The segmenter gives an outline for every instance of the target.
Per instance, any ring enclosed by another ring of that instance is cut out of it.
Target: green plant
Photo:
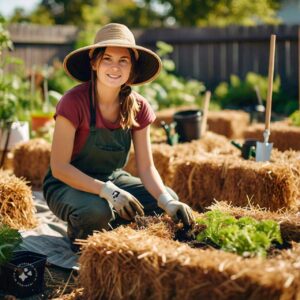
[[[186,80],[175,75],[175,63],[167,57],[173,50],[173,46],[160,41],[157,44],[157,53],[162,59],[163,67],[159,76],[156,80],[150,83],[133,88],[147,98],[154,108],[157,109],[174,106],[200,104],[201,102],[201,98],[200,93],[206,90],[203,83],[196,80]]]
[[[289,116],[289,118],[294,126],[300,126],[300,110],[298,110],[296,111]]]
[[[20,234],[17,230],[13,229],[6,225],[0,225],[0,265],[1,265],[9,261],[12,255],[14,249],[21,243],[22,239]]]
[[[199,225],[204,225],[205,229],[200,232],[196,237],[198,241],[205,242],[211,242],[215,244],[225,251],[232,252],[245,256],[253,256],[255,255],[265,257],[267,251],[273,242],[277,241],[278,243],[282,243],[282,239],[279,226],[275,221],[267,220],[258,221],[250,217],[243,217],[238,219],[226,213],[224,213],[218,210],[215,210],[205,213],[203,218],[196,220]]]
[[[255,88],[258,88],[261,98],[265,100],[267,96],[268,82],[268,78],[253,72],[248,72],[246,75],[245,80],[241,80],[237,75],[231,75],[229,83],[225,82],[221,82],[216,88],[214,92],[214,97],[220,104],[224,108],[232,106],[242,108],[240,107],[244,107],[258,104],[257,94],[256,96]],[[280,77],[276,75],[273,85],[273,99],[277,98],[280,91]]]
[[[51,91],[55,91],[61,94],[65,94],[64,93],[75,85],[76,85],[76,81],[71,79],[65,72],[60,61],[55,61],[52,68],[51,69],[48,80],[48,86],[50,91],[49,95]],[[52,102],[52,104],[57,104],[54,102]],[[51,97],[50,100],[51,102]],[[57,103],[57,98],[56,101]]]
[[[14,58],[9,55],[7,55],[4,57],[1,56],[0,67],[0,122],[1,122],[0,126],[6,126],[7,123],[12,122],[18,119],[26,120],[27,118],[26,113],[29,109],[30,104],[29,97],[29,82],[25,78],[24,73],[24,65],[22,60]],[[0,21],[0,51],[12,49],[13,45],[10,39],[8,31],[5,29],[4,24]],[[8,67],[14,70],[13,71],[7,72]]]

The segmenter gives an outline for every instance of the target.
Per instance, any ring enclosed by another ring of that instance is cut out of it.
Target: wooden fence
[[[8,27],[14,46],[14,50],[11,54],[24,60],[27,70],[30,70],[34,66],[42,66],[45,64],[50,64],[57,59],[62,61],[65,55],[72,50],[73,50],[78,31],[77,27],[73,26],[63,26],[59,25],[55,26],[42,26],[30,24],[13,24]]]
[[[279,25],[281,26],[263,26],[251,27],[233,26],[225,28],[162,28],[134,31],[138,43],[154,49],[157,41],[164,41],[174,46],[174,51],[170,57],[175,61],[178,74],[188,78],[195,78],[200,80],[210,87],[214,87],[221,81],[227,81],[233,73],[243,78],[247,72],[252,71],[266,76],[268,71],[269,41],[271,33],[277,34],[275,66],[275,73],[280,75],[283,86],[287,89],[291,89],[297,94],[298,78],[298,26]],[[37,64],[51,63],[55,57],[62,59],[72,48],[78,32],[75,26],[63,26],[43,27],[35,25],[11,25],[9,29],[16,48],[15,55],[25,59],[27,67]]]

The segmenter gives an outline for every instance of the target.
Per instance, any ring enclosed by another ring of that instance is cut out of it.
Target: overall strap
[[[90,111],[90,129],[94,129],[96,125],[96,108],[95,106],[96,104],[94,100],[94,92],[93,79],[90,83],[89,88],[89,93]]]

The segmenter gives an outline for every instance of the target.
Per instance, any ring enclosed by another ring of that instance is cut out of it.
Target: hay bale
[[[83,299],[159,299],[246,299],[296,299],[296,295],[300,292],[300,283],[299,260],[300,248],[299,244],[295,244],[293,250],[283,251],[282,255],[269,259],[254,258],[246,259],[236,255],[213,249],[206,250],[198,249],[193,249],[184,244],[150,235],[145,231],[136,231],[130,228],[121,227],[113,231],[96,233],[84,243],[82,254],[79,260],[80,265],[79,280],[80,284],[83,288]]]
[[[250,118],[249,114],[243,111],[233,110],[225,110],[221,111],[212,111],[208,113],[207,125],[209,130],[218,134],[224,135],[229,138],[241,138],[243,135],[243,133],[250,123]]]
[[[229,138],[239,138],[243,137],[243,133],[250,123],[250,118],[249,114],[243,111],[239,110],[225,110],[221,111],[209,111],[208,113],[207,124],[208,130],[218,134],[223,135]],[[183,110],[194,109],[199,109],[199,107],[193,106],[186,106],[182,107],[178,107],[165,109],[160,111],[156,112],[156,119],[153,124],[159,128],[161,121],[165,121],[168,125],[169,124],[174,121],[173,116],[176,112]]]
[[[273,151],[271,162],[256,162],[252,160],[245,160],[235,155],[220,155],[208,154],[200,158],[192,158],[188,161],[179,162],[175,167],[175,173],[173,181],[171,185],[177,193],[182,201],[187,203],[196,210],[200,210],[212,204],[214,200],[230,202],[235,206],[245,206],[250,202],[255,205],[275,211],[282,208],[296,210],[299,208],[300,192],[299,188],[300,184],[300,152],[285,152]]]
[[[18,144],[13,150],[14,154],[13,166],[15,175],[19,177],[25,177],[30,183],[34,188],[41,188],[44,177],[49,167],[50,163],[51,144],[43,139],[39,138],[37,139],[33,139],[29,141]]]
[[[169,186],[172,184],[176,165],[178,161],[184,161],[188,159],[192,156],[197,156],[202,157],[206,152],[218,154],[235,153],[241,153],[236,148],[232,146],[228,140],[223,136],[211,132],[207,132],[201,139],[186,143],[179,144],[172,146],[165,144],[152,144],[152,152],[155,165],[164,183]],[[135,158],[133,149],[131,149],[128,161],[124,169],[126,171],[130,173],[134,176],[138,176],[138,172],[136,166]]]
[[[290,125],[285,121],[281,122],[276,122],[271,124],[271,129],[270,142],[274,143],[273,147],[281,151],[289,150],[291,149],[296,150],[300,150],[300,127]],[[255,124],[245,129],[244,134],[244,138],[251,138],[263,141],[263,137],[264,125],[262,124]]]
[[[246,217],[251,217],[257,220],[273,220],[277,222],[280,226],[280,230],[284,241],[291,241],[300,242],[300,215],[289,211],[285,210],[274,212],[253,205],[249,205],[245,207],[237,207],[223,201],[217,202],[207,208],[210,210],[219,210],[223,212],[228,213],[238,218],[248,216]]]
[[[23,179],[18,178],[14,175],[7,171],[0,170],[0,222],[9,226],[15,229],[28,229],[33,228],[37,225],[37,221],[35,217],[35,209],[32,196],[32,192],[30,188]]]

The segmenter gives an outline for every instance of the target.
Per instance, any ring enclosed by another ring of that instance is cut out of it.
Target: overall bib
[[[86,174],[105,182],[109,180],[113,182],[118,187],[134,195],[141,203],[144,207],[145,215],[152,215],[163,212],[157,205],[157,202],[143,186],[140,179],[133,176],[121,169],[125,166],[127,161],[131,144],[131,129],[127,130],[120,128],[112,130],[105,128],[96,128],[96,109],[93,105],[90,88],[89,96],[90,102],[90,131],[86,142],[79,154],[71,161],[71,164]],[[53,177],[50,168],[45,177],[43,185],[43,193],[49,207],[54,214],[61,219],[68,222],[68,235],[71,240],[78,238],[83,239],[92,234],[93,230],[109,229],[128,222],[117,215],[107,201],[95,194],[90,193],[78,190]],[[177,195],[171,189],[167,188],[169,193],[176,199],[178,199]]]

